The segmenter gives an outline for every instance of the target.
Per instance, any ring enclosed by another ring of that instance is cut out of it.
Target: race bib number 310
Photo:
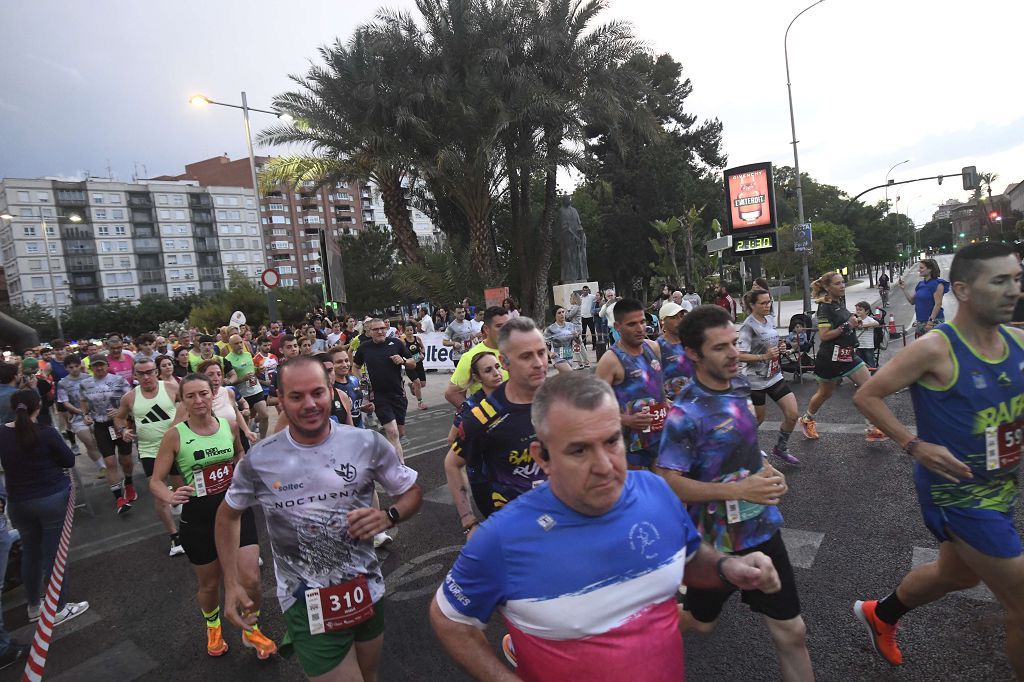
[[[986,469],[990,471],[1012,467],[1020,463],[1022,448],[1024,441],[1024,422],[1019,421],[986,428]]]
[[[313,588],[306,590],[305,595],[310,633],[314,635],[353,627],[373,617],[374,608],[367,581],[363,575],[341,584],[324,588]]]

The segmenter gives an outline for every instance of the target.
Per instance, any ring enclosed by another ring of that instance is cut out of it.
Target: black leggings
[[[582,329],[581,342],[585,342],[587,329],[589,328],[591,333],[592,345],[596,343],[596,332],[594,322],[594,317],[581,317]]]

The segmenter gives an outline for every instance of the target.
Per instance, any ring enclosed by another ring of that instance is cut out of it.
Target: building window
[[[33,237],[37,236],[37,230],[36,226],[32,225],[27,225],[23,227],[23,236],[28,237]]]
[[[125,241],[118,241],[117,244],[117,250],[120,252],[127,252],[128,250],[128,243]]]
[[[102,253],[109,253],[113,252],[113,243],[109,241],[101,241],[100,244],[100,249]]]
[[[20,217],[27,218],[31,218],[33,215],[33,209],[28,207],[23,207],[19,209],[19,213]]]
[[[29,242],[25,244],[26,248],[26,253],[40,253],[39,242]]]
[[[168,205],[168,198],[166,194],[156,194],[156,203],[159,205]]]
[[[184,195],[179,194],[171,195],[171,201],[172,205],[177,206],[184,206],[185,202]]]
[[[48,296],[44,293],[38,293],[34,295],[34,302],[40,304],[48,304]]]
[[[111,218],[119,220],[124,218],[124,209],[112,209],[111,214]]]
[[[119,204],[122,202],[120,194],[114,193],[110,193],[112,194],[108,194],[108,199],[109,203],[114,204]]]
[[[181,264],[186,265],[190,265],[192,262],[192,254],[182,254],[180,260],[181,260]]]
[[[102,220],[107,219],[107,213],[106,209],[95,209],[94,212],[95,219]]]
[[[167,258],[167,264],[170,265],[177,265],[178,261],[177,259],[177,255],[168,255]]]
[[[132,268],[132,262],[130,257],[124,257],[119,260],[120,267],[125,268]]]
[[[179,251],[180,250],[189,250],[189,241],[187,240],[178,240],[177,242]]]
[[[96,225],[96,232],[97,236],[109,236],[109,226],[105,225]]]
[[[29,269],[33,271],[42,271],[42,261],[38,259],[34,259],[29,261]]]
[[[18,197],[18,201],[26,203],[31,201],[31,196],[29,191],[18,191],[17,195]]]
[[[108,268],[114,268],[114,257],[103,257],[101,260],[103,267]]]
[[[40,276],[38,277],[34,276],[30,278],[30,286],[33,288],[42,288],[44,285],[44,278]]]
[[[162,220],[170,220],[171,214],[170,210],[162,209],[158,211],[159,217]]]
[[[56,242],[50,242],[49,245],[49,251],[50,255],[57,254],[58,251]]]
[[[174,210],[173,215],[175,220],[186,220],[185,210]]]
[[[182,294],[182,288],[179,286],[176,286],[172,287],[172,295],[174,296],[178,296]]]
[[[125,225],[114,225],[114,234],[117,236],[125,236],[127,233]]]
[[[50,198],[48,192],[37,192],[37,200],[44,203],[49,202]]]
[[[268,210],[284,211],[284,205],[282,204],[276,203],[272,203],[267,206]]]
[[[105,199],[103,193],[94,193],[92,196],[93,204],[105,204]]]
[[[175,247],[175,241],[172,239],[162,241],[165,250],[173,250]]]

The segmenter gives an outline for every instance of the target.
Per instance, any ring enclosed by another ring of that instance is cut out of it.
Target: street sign
[[[240,327],[246,323],[246,317],[242,311],[235,311],[231,316],[229,320],[229,326]]]
[[[731,235],[727,235],[725,236],[721,236],[705,242],[708,252],[712,253],[724,251],[732,247],[733,240]]]
[[[278,286],[280,279],[278,272],[272,268],[268,268],[262,273],[261,278],[262,283],[267,287],[272,289]]]
[[[742,237],[737,237],[733,239],[733,252],[739,256],[748,256],[763,253],[774,252],[778,250],[777,235],[775,232]]]
[[[796,225],[793,230],[794,240],[794,251],[799,253],[804,252],[808,253],[812,251],[812,242],[813,236],[811,223],[802,223]]]

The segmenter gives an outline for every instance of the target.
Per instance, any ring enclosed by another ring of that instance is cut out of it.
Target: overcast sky
[[[293,4],[258,0],[181,0],[171,3],[21,1],[0,4],[0,23],[5,29],[0,51],[0,177],[107,175],[108,163],[116,179],[129,180],[139,163],[139,176],[180,173],[186,163],[225,153],[235,159],[246,154],[240,112],[215,107],[199,110],[187,106],[188,95],[197,92],[234,104],[244,88],[252,106],[267,108],[273,95],[290,88],[289,73],[304,73],[319,47],[370,19],[378,6],[412,8],[413,1],[304,0]],[[965,164],[998,174],[997,190],[1024,179],[1024,92],[1021,82],[1020,30],[1024,25],[1024,3],[1019,0],[978,0],[962,3],[944,0],[826,0],[796,21],[788,37],[801,170],[853,194],[884,181],[889,166],[908,158],[891,176],[900,180],[959,171]],[[731,2],[672,2],[668,0],[611,0],[607,16],[631,20],[638,36],[657,52],[671,52],[694,83],[689,110],[700,118],[720,117],[730,166],[762,161],[793,165],[782,43],[786,25],[810,0],[735,0]],[[900,187],[900,209],[922,224],[942,199],[966,197],[956,176],[938,187],[934,181]],[[274,121],[256,113],[256,130]],[[864,200],[882,199],[881,189]]]

